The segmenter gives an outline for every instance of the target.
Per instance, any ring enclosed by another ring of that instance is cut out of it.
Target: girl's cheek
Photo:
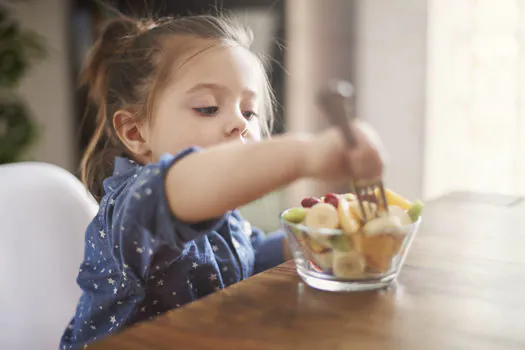
[[[259,124],[255,122],[253,123],[249,123],[246,131],[243,135],[243,139],[247,141],[260,141],[262,137],[261,138],[261,133]]]

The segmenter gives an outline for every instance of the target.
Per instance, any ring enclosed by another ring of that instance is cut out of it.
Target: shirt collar
[[[115,158],[114,169],[113,175],[116,176],[122,175],[130,170],[135,170],[140,167],[140,165],[134,161],[128,158],[119,156]]]
[[[114,168],[112,176],[106,178],[103,182],[103,186],[106,194],[111,192],[123,184],[141,168],[141,165],[130,159],[125,157],[117,156],[114,161]]]

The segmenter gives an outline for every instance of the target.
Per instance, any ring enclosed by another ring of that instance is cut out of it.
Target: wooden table
[[[94,349],[295,349],[511,349],[525,349],[525,202],[518,198],[461,194],[455,194],[427,203],[424,215],[424,221],[407,257],[406,264],[396,285],[386,290],[357,293],[333,293],[314,290],[303,283],[295,273],[294,265],[289,262],[151,321],[132,327],[89,348]]]

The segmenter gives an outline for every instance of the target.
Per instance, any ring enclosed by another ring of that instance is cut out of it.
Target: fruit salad
[[[361,206],[354,194],[336,194],[330,193],[320,198],[315,197],[303,198],[301,206],[289,209],[283,213],[282,218],[293,238],[300,247],[301,253],[313,269],[321,273],[327,274],[343,279],[360,277],[365,278],[371,275],[384,274],[389,272],[395,258],[403,255],[404,244],[408,235],[413,231],[413,225],[418,221],[424,206],[421,201],[412,202],[387,188],[385,192],[388,210],[384,208],[384,204],[378,204],[370,198],[364,197]],[[377,192],[375,198],[381,198]]]

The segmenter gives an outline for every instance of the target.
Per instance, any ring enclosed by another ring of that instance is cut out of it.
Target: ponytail
[[[108,102],[116,102],[107,100],[108,92],[109,66],[125,43],[126,39],[135,33],[136,27],[133,20],[122,17],[107,22],[90,51],[81,76],[81,86],[87,86],[89,101],[96,106],[97,111],[95,132],[90,140],[81,160],[81,180],[98,202],[104,194],[102,183],[105,178],[111,175],[115,156],[123,154],[123,149],[113,130],[112,116],[108,114]]]

